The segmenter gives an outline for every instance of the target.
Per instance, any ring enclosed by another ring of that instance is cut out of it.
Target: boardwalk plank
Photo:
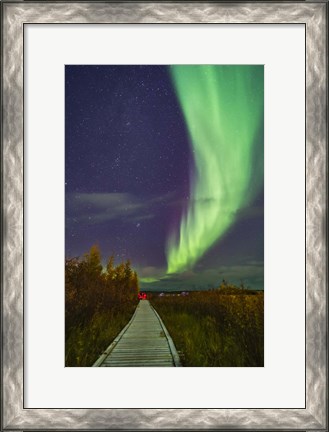
[[[160,317],[150,304],[148,300],[141,300],[137,307],[133,317],[126,327],[121,332],[108,348],[95,363],[93,367],[170,367],[181,366],[177,352],[172,340]]]

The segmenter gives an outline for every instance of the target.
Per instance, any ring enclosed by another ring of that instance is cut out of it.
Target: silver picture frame
[[[146,2],[104,1],[6,1],[1,1],[2,55],[2,134],[1,138],[2,170],[2,359],[1,367],[2,385],[2,411],[1,430],[147,430],[226,430],[230,429],[271,430],[327,430],[328,393],[327,300],[328,281],[327,274],[327,200],[328,170],[327,113],[328,5],[326,1],[230,2],[175,2],[153,1]],[[24,345],[24,239],[23,232],[24,198],[23,183],[24,153],[24,109],[23,31],[25,23],[160,23],[303,23],[306,27],[306,255],[306,384],[305,407],[296,409],[179,409],[53,409],[24,409],[23,351]]]

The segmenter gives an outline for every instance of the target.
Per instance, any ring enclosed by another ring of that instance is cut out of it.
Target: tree
[[[100,251],[98,245],[93,245],[90,249],[89,254],[85,254],[84,259],[85,257],[85,262],[87,266],[87,271],[89,272],[90,276],[98,277],[101,275],[102,271],[101,256]]]
[[[107,275],[106,273],[107,280],[111,280],[113,279],[115,275],[114,261],[114,257],[112,254],[108,260],[106,268]]]

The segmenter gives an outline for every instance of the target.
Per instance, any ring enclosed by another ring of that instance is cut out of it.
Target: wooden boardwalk
[[[155,310],[150,304],[148,300],[141,300],[137,307],[132,319],[95,363],[92,367],[176,367],[181,366],[178,354],[171,338],[161,319]]]

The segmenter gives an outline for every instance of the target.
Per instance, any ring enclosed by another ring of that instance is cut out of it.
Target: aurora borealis
[[[255,151],[259,150],[257,143],[257,136],[262,128],[263,122],[263,68],[258,66],[206,66],[172,66],[171,71],[190,137],[195,166],[190,176],[190,197],[187,210],[181,221],[179,234],[172,234],[169,239],[167,245],[168,273],[175,273],[190,269],[233,223],[237,212],[253,199],[262,186],[263,173],[261,167],[256,170],[253,164]]]
[[[264,89],[263,66],[65,66],[65,245],[67,257],[82,256],[95,242],[99,245],[104,260],[113,254],[117,262],[130,259],[142,282],[142,288],[159,290],[204,289],[217,286],[224,279],[263,290],[264,263],[264,199],[263,195],[264,117],[263,111]]]

